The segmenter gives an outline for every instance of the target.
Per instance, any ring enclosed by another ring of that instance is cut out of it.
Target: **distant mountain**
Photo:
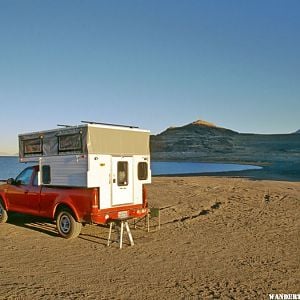
[[[214,124],[202,120],[198,120],[189,124],[179,127],[171,127],[159,134],[151,136],[151,152],[153,160],[205,161],[235,162],[252,163],[271,163],[275,161],[293,162],[300,159],[300,139],[292,134],[246,134],[219,127]]]
[[[296,134],[300,134],[300,129],[295,132]]]
[[[5,152],[0,152],[0,156],[8,156],[11,155]]]
[[[17,156],[20,154],[16,153],[12,153],[14,154],[5,152],[0,152],[0,156]]]

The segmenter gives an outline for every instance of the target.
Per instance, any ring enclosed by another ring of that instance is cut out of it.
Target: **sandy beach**
[[[0,225],[0,299],[268,299],[268,293],[300,293],[300,182],[253,180],[241,178],[185,176],[187,177],[155,177],[152,184],[148,186],[148,197],[150,206],[160,208],[161,216],[161,231],[151,226],[152,232],[148,233],[142,228],[132,229],[135,244],[132,248],[127,243],[121,251],[116,243],[106,247],[108,228],[88,225],[84,227],[79,238],[72,240],[65,240],[57,236],[54,222],[17,215],[10,216],[9,223]],[[155,224],[155,218],[151,224]]]

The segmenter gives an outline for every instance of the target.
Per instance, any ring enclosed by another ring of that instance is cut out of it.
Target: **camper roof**
[[[22,136],[26,135],[43,133],[52,132],[62,131],[89,127],[102,128],[107,128],[121,130],[130,130],[142,132],[146,132],[150,133],[150,130],[141,129],[141,128],[135,126],[118,124],[104,123],[95,122],[89,121],[81,121],[81,122],[86,124],[72,125],[65,125],[57,124],[58,128],[47,130],[28,132],[20,134],[17,136]]]
[[[123,125],[121,126],[110,124],[89,124],[80,125],[54,129],[22,134],[19,134],[19,154],[20,158],[29,158],[45,156],[50,156],[72,154],[97,154],[120,155],[149,155],[149,141],[150,131],[137,128],[128,127]]]

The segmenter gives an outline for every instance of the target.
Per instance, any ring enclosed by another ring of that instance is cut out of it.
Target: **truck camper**
[[[137,218],[144,217],[148,212],[148,208],[145,185],[151,183],[150,157],[149,142],[150,132],[136,127],[90,122],[85,122],[77,126],[67,126],[51,130],[28,133],[19,135],[19,156],[20,162],[28,162],[36,164],[25,169],[14,179],[9,179],[6,184],[0,186],[0,223],[6,222],[8,210],[56,219],[57,228],[60,235],[66,238],[76,237],[80,232],[82,224],[89,223],[104,224],[115,219],[124,218]]]

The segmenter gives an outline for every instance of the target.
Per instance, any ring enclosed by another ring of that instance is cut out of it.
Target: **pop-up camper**
[[[83,187],[90,188],[99,188],[100,210],[126,204],[142,204],[143,198],[143,185],[151,182],[149,139],[150,132],[133,127],[86,122],[86,124],[30,133],[19,135],[19,154],[21,162],[38,162],[39,168],[38,185],[51,186]]]
[[[151,182],[149,143],[150,132],[133,127],[85,122],[86,124],[24,134],[19,134],[19,156],[21,162],[31,162],[35,164],[24,169],[15,179],[10,178],[0,188],[0,223],[6,223],[9,211],[55,219],[59,234],[65,238],[74,238],[80,234],[82,224],[88,223],[95,224],[103,224],[110,223],[110,234],[113,222],[121,220],[121,228],[120,247],[122,247],[122,230],[124,221],[129,235],[131,236],[128,226],[127,219],[148,216],[148,207],[145,184]],[[133,244],[132,236],[129,242]]]

